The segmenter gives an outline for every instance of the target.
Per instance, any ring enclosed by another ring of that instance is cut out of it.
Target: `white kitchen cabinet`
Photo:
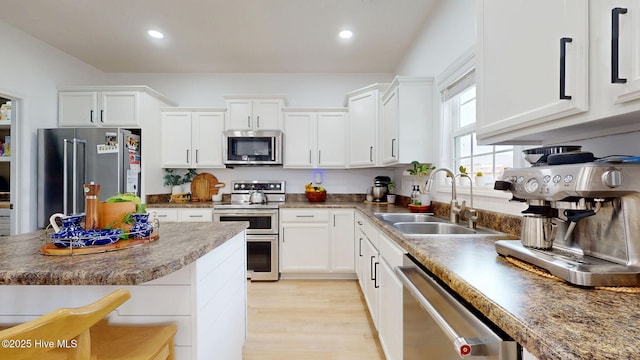
[[[350,209],[298,209],[289,208],[280,210],[280,272],[284,278],[296,277],[296,274],[305,274],[317,278],[352,278],[354,273],[354,211]]]
[[[224,109],[187,109],[173,108],[171,109],[163,109],[161,117],[162,135],[162,166],[169,168],[213,168],[224,167],[222,160],[222,133],[224,129]]]
[[[380,130],[380,164],[387,165],[398,163],[409,163],[415,160],[422,163],[433,162],[430,150],[425,144],[433,134],[433,109],[432,105],[433,91],[433,78],[419,77],[396,77],[382,96],[382,112]]]
[[[510,142],[521,140],[545,140],[533,135],[543,129],[559,128],[557,119],[589,110],[589,2],[581,0],[556,1],[552,0],[533,1],[521,0],[480,0],[477,7],[478,37],[477,42],[476,74],[478,111],[477,116],[477,139],[483,143]],[[544,26],[539,22],[544,18]]]
[[[347,164],[346,150],[347,132],[347,123],[348,117],[346,109],[324,109],[320,110],[306,109],[284,109],[284,167],[293,168],[345,168]]]
[[[213,210],[209,208],[148,208],[149,211],[157,211],[157,216],[160,222],[212,222],[213,218]]]
[[[379,329],[379,280],[379,268],[380,262],[378,250],[368,238],[363,241],[364,269],[364,286],[362,289],[372,320],[376,329]]]
[[[351,167],[372,167],[376,165],[378,157],[378,131],[380,111],[380,98],[383,90],[387,88],[389,84],[374,84],[364,88],[347,93],[345,103],[349,110],[349,120],[348,153],[349,158],[348,165]]]
[[[354,228],[354,210],[330,210],[330,234],[331,256],[331,272],[337,272],[354,273],[355,269],[355,250],[353,238]]]
[[[171,101],[155,91],[145,86],[84,86],[80,87],[65,87],[59,89],[58,98],[58,124],[62,127],[142,127],[144,118],[149,117],[157,107],[157,101],[165,105],[174,105]]]
[[[282,96],[241,97],[233,96],[225,97],[227,109],[227,113],[225,125],[226,130],[282,130],[282,109],[285,105],[285,98]]]

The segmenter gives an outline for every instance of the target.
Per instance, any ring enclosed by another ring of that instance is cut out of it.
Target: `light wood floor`
[[[282,280],[275,282],[248,282],[248,335],[244,347],[243,360],[277,360],[302,359],[309,360],[320,359],[325,360],[384,359],[376,334],[366,311],[366,306],[359,290],[357,280]]]

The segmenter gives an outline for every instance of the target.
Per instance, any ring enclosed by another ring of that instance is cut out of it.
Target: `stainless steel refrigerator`
[[[101,185],[100,200],[102,201],[117,193],[131,192],[141,196],[141,160],[140,151],[141,141],[139,129],[135,135],[131,130],[112,128],[57,128],[55,129],[38,129],[38,226],[44,228],[49,224],[49,218],[53,213],[80,214],[85,212],[85,200],[83,190],[83,185],[92,181]]]

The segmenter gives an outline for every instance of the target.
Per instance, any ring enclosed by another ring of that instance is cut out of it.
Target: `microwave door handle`
[[[276,156],[275,151],[275,144],[277,140],[276,137],[273,137],[271,143],[271,161],[275,161]]]

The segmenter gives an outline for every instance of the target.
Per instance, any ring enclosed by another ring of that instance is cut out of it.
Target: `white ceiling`
[[[5,22],[49,44],[106,72],[232,72],[312,72],[365,73],[393,72],[424,26],[429,12],[436,0],[54,0],[0,0],[0,20]],[[162,41],[150,39],[145,32],[152,27],[166,33]],[[355,33],[351,41],[340,41],[336,34],[346,27]]]

